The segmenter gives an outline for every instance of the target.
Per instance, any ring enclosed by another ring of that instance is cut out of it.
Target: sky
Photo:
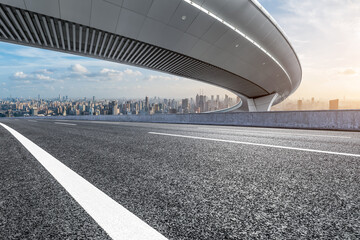
[[[229,92],[220,88],[196,81],[148,70],[115,63],[61,53],[0,42],[0,98],[10,96],[17,97],[35,97],[39,94],[43,97],[54,97],[59,95],[73,97],[122,98],[142,98],[146,96],[158,96],[168,98],[178,98],[193,97],[202,90],[206,95],[217,94],[225,94]],[[299,89],[292,95],[290,99],[309,98],[331,99],[335,98],[360,99],[360,0],[258,0],[276,20],[286,33],[297,53],[303,68],[303,78]]]
[[[234,95],[223,89],[196,81],[158,72],[116,63],[46,50],[5,43],[0,42],[0,98],[12,97],[37,98],[39,94],[41,98],[51,98],[60,96],[68,96],[72,98],[95,97],[99,99],[104,98],[108,99],[129,98],[144,98],[145,96],[171,98],[177,98],[194,97],[198,93],[203,92],[208,95],[214,94],[229,95]]]
[[[360,0],[260,0],[260,2],[276,20],[287,35],[299,56],[303,71],[302,83],[291,99],[308,98],[314,97],[318,99],[334,99],[332,98],[360,99]]]

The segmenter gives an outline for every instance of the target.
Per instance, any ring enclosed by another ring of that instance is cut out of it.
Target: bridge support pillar
[[[272,106],[278,95],[279,94],[275,93],[270,95],[258,98],[252,99],[248,99],[248,103],[249,111],[251,112],[266,111],[270,111]]]
[[[235,110],[234,112],[242,112],[244,111],[249,112],[253,112],[270,111],[271,107],[276,99],[277,99],[278,95],[279,94],[276,93],[262,97],[256,98],[241,98],[242,102],[242,103],[241,107]]]

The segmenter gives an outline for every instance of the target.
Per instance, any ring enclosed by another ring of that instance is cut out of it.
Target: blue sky
[[[193,97],[201,90],[208,94],[230,94],[226,90],[203,83],[158,72],[100,60],[46,50],[22,46],[0,42],[0,97],[14,96],[21,97],[35,97],[39,94],[43,97],[54,97],[60,95],[67,95],[71,97],[88,97],[95,96],[98,98],[135,98],[147,96],[159,96],[169,98],[174,98]]]
[[[59,94],[74,97],[84,97],[111,98],[155,96],[180,98],[192,97],[202,89],[206,95],[229,93],[222,89],[199,82],[144,69],[61,53],[0,42],[0,98],[10,96],[35,97],[39,94],[44,97],[53,97]],[[301,86],[292,98],[312,97],[321,98],[360,98],[360,0],[261,0],[260,2],[277,21],[287,34],[299,56],[303,69],[303,80]]]

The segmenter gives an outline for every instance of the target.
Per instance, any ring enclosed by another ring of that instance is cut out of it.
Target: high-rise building
[[[147,95],[145,98],[145,111],[148,112],[149,110],[149,98]]]
[[[206,111],[205,107],[207,106],[205,106],[206,102],[206,96],[204,95],[200,95],[199,98],[199,102],[200,112],[204,112]]]
[[[302,100],[298,100],[297,103],[297,110],[302,110],[303,106],[303,101]]]
[[[187,98],[183,99],[182,100],[182,108],[184,113],[189,113],[189,107],[190,109],[189,103],[189,99]]]
[[[226,105],[223,107],[228,108],[229,106],[229,99],[228,95],[225,95],[224,105]]]
[[[31,115],[33,116],[37,116],[38,114],[38,108],[37,107],[33,107],[31,110]]]
[[[339,108],[339,99],[334,99],[336,100],[330,100],[329,103],[329,109],[332,110],[338,110]]]
[[[197,107],[201,106],[200,105],[200,97],[197,93],[195,101],[196,108]]]
[[[112,115],[119,115],[118,103],[115,101],[113,101],[109,103],[109,107]]]

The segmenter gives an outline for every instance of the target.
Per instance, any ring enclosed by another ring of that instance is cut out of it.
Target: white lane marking
[[[10,132],[45,168],[67,191],[85,210],[107,233],[111,238],[116,239],[136,240],[141,239],[166,239],[165,237],[108,196],[72,170],[41,148],[15,130],[9,127],[4,124],[0,123],[0,125]]]
[[[195,139],[212,141],[223,142],[239,144],[248,145],[260,146],[265,147],[274,148],[285,149],[302,151],[320,153],[336,155],[348,156],[355,157],[360,157],[360,154],[343,153],[339,152],[324,151],[320,150],[301,148],[291,147],[274,145],[266,144],[255,143],[238,141],[230,140],[218,139],[212,138],[200,137],[184,135],[173,134],[154,132],[147,132],[150,134],[168,136],[179,137],[184,138]]]
[[[292,133],[286,133],[270,131],[257,131],[259,130],[253,131],[244,130],[234,129],[220,129],[214,128],[214,130],[219,131],[225,131],[243,133],[252,133],[265,134],[270,135],[268,134],[282,135],[301,136],[315,137],[319,137],[338,138],[346,138],[348,139],[352,137],[344,136],[327,135],[313,134]],[[197,129],[208,130],[213,130],[210,128],[199,128]]]
[[[27,120],[30,122],[38,122],[35,120]]]
[[[68,125],[74,126],[78,124],[67,123],[59,122],[54,122],[55,124]]]

